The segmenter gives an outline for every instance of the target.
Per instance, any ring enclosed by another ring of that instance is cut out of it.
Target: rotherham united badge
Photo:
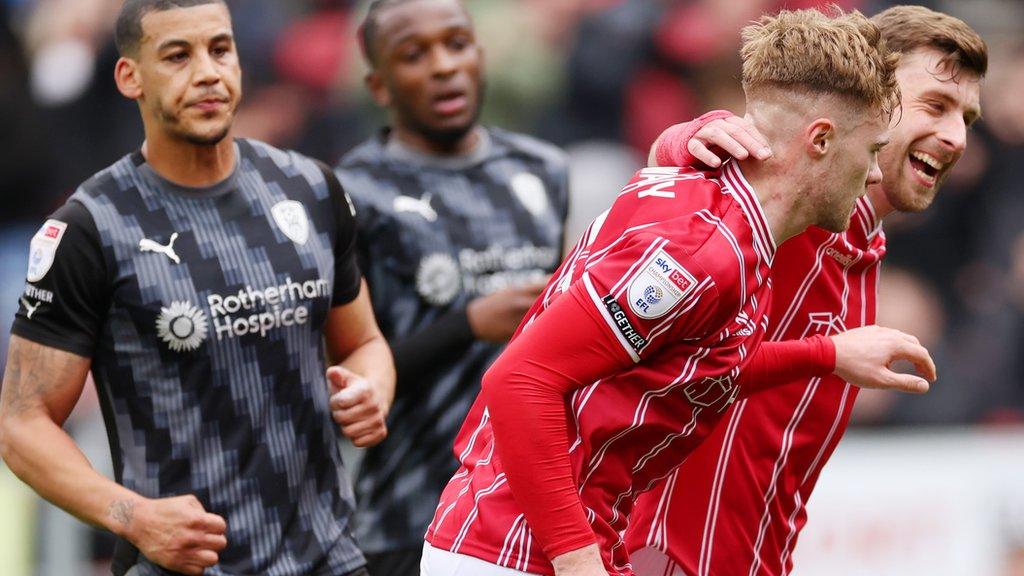
[[[299,202],[292,200],[288,200],[277,203],[272,207],[271,212],[274,219],[281,231],[291,240],[299,245],[303,245],[307,242],[309,234],[309,222],[305,209]]]

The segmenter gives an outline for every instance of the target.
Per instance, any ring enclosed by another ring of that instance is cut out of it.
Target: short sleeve
[[[650,234],[642,234],[623,241],[621,247],[591,258],[580,279],[569,291],[608,328],[634,362],[639,362],[667,343],[679,338],[701,338],[705,329],[703,319],[717,305],[717,292],[713,280],[685,250],[662,237]]]
[[[31,241],[25,289],[19,300],[19,306],[12,328],[12,334],[45,345],[86,357],[91,357],[99,334],[109,308],[111,287],[99,237],[93,218],[82,204],[72,201],[57,210],[43,225]]]
[[[352,201],[344,190],[336,174],[327,166],[318,162],[326,180],[331,198],[331,205],[335,214],[336,231],[334,248],[335,268],[335,276],[332,300],[332,306],[339,306],[349,303],[357,297],[360,289],[362,276],[357,260],[356,245],[357,232],[355,215],[356,211]]]

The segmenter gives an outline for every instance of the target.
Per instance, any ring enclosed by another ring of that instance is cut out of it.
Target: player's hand
[[[479,297],[471,301],[466,309],[471,330],[477,339],[497,343],[508,342],[524,316],[544,289],[545,283],[534,283],[528,285],[503,289],[488,295]]]
[[[667,129],[659,139],[659,146],[664,146],[671,160],[668,165],[677,166],[687,165],[690,161],[686,153],[710,168],[717,168],[730,157],[742,160],[753,157],[759,160],[766,160],[773,155],[767,140],[749,119],[737,116],[731,116],[726,118],[717,118],[707,123],[688,139],[684,141],[685,135],[689,129],[689,123],[676,125]],[[655,156],[652,151],[651,158]]]
[[[865,388],[899,391],[913,393],[926,393],[929,389],[929,382],[936,380],[936,367],[929,353],[914,336],[892,329],[872,325],[851,330],[831,337],[836,347],[836,365],[835,374],[852,384]],[[911,362],[920,376],[895,372],[890,367],[899,359]]]
[[[368,447],[376,445],[385,439],[387,435],[386,418],[388,410],[387,403],[377,387],[367,379],[341,366],[333,366],[327,369],[327,377],[330,388],[329,404],[334,421],[340,426],[343,434],[357,447]]]
[[[607,576],[607,571],[604,566],[597,544],[592,544],[583,548],[557,556],[551,559],[552,565],[556,576]]]
[[[219,560],[219,554],[227,545],[225,520],[221,516],[207,512],[193,494],[169,498],[133,500],[130,504],[124,535],[149,560],[170,571],[190,575],[201,575],[206,568],[216,565]]]

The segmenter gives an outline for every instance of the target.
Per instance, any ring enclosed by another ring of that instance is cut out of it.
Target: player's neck
[[[438,140],[395,123],[391,136],[395,138],[404,146],[419,153],[434,156],[457,156],[471,153],[480,142],[479,126],[475,126],[458,139],[450,142]]]
[[[798,209],[796,200],[799,195],[794,187],[792,176],[787,176],[786,161],[773,157],[766,161],[750,160],[740,161],[738,164],[744,176],[753,189],[759,201],[776,245],[780,245],[791,237],[801,232],[811,223],[811,219]]]
[[[222,181],[230,176],[235,167],[236,159],[234,140],[229,135],[215,145],[201,146],[160,135],[148,135],[142,147],[142,153],[153,170],[162,177],[181,186],[197,188],[210,186]]]

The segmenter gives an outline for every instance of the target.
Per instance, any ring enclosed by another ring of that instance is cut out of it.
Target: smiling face
[[[123,58],[118,67],[119,86],[125,95],[139,101],[148,135],[154,129],[171,138],[205,146],[217,144],[228,135],[241,95],[241,71],[232,32],[231,18],[225,5],[216,3],[191,7],[148,12],[141,20],[143,34],[136,53],[129,58]]]
[[[374,69],[368,77],[368,83],[376,103],[390,109],[395,130],[410,132],[441,146],[449,146],[461,139],[475,126],[479,115],[481,100],[482,51],[477,45],[471,21],[464,7],[456,0],[417,0],[388,8],[379,15],[379,31],[372,49],[376,55]]]
[[[931,204],[939,188],[965,150],[968,129],[980,115],[980,78],[964,69],[954,78],[942,61],[944,53],[932,48],[921,48],[903,55],[897,73],[902,95],[902,110],[895,115],[891,132],[891,142],[879,156],[884,176],[883,188],[885,200],[896,210],[912,212],[922,211]]]

